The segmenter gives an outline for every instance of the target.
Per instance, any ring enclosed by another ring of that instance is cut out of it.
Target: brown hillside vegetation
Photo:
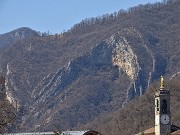
[[[0,101],[0,109],[1,107],[0,112],[0,133],[2,133],[6,132],[6,130],[9,124],[11,124],[16,117],[16,111],[15,109],[8,101],[4,100],[2,101]]]
[[[145,130],[154,126],[154,94],[157,89],[159,89],[159,81],[158,81],[151,86],[144,95],[135,99],[123,108],[116,111],[116,112],[106,115],[103,116],[98,119],[97,119],[91,123],[84,126],[83,129],[91,128],[101,132],[104,135],[132,135]],[[170,88],[171,96],[171,106],[172,120],[172,124],[179,126],[180,126],[180,82],[180,76],[179,76],[168,82],[167,82],[166,86],[169,90]]]
[[[144,103],[146,101],[153,102],[152,97],[147,95],[136,99],[124,106],[122,113],[114,112],[121,108],[126,99],[132,99],[144,93],[149,84],[157,79],[162,75],[168,78],[180,71],[180,49],[179,45],[180,41],[180,0],[165,0],[165,1],[133,7],[126,11],[122,10],[111,14],[103,15],[101,17],[85,19],[70,30],[59,35],[49,35],[45,33],[40,34],[28,28],[21,28],[0,36],[0,69],[6,76],[6,86],[13,99],[17,100],[19,107],[18,119],[11,130],[15,132],[36,131],[53,131],[56,126],[60,126],[61,130],[66,130],[91,122],[104,114],[113,113],[114,117],[105,115],[103,120],[97,124],[96,128],[104,133],[115,134],[116,131],[127,132],[123,135],[137,132],[142,129],[139,123],[144,124],[144,128],[152,126],[153,120],[151,117],[152,106]],[[112,59],[115,53],[113,51],[118,43],[124,52],[130,50],[127,55],[120,55],[119,59],[124,63],[121,67],[115,66]],[[128,70],[129,65],[134,65],[132,71],[135,71],[134,75],[138,74],[137,77],[131,78],[123,68],[125,64]],[[132,103],[138,100],[143,102],[135,107]],[[21,38],[23,31],[27,31],[26,38]],[[20,38],[16,38],[15,33],[19,31]],[[113,45],[106,44],[107,39],[109,43],[114,41]],[[140,120],[135,119],[137,114],[144,114],[136,117]],[[133,89],[133,85],[136,85],[136,90]],[[128,59],[133,54],[133,59]],[[141,107],[144,111],[140,113]],[[151,120],[146,120],[147,116]],[[126,48],[128,43],[129,49]],[[111,41],[112,37],[116,37]]]
[[[5,79],[1,74],[0,76],[0,133],[6,132],[5,131],[5,130],[8,125],[9,124],[15,119],[16,115],[16,109],[6,100],[5,87]]]

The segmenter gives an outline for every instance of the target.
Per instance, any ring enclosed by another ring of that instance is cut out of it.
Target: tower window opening
[[[167,113],[167,102],[164,98],[164,100],[162,100],[162,113]]]
[[[159,110],[159,101],[160,100],[156,99],[156,106],[158,112]]]
[[[157,98],[156,102],[156,106],[158,109],[159,105],[159,100]]]

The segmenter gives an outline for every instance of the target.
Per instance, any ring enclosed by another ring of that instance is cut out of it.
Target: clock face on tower
[[[168,124],[170,121],[170,119],[168,115],[162,115],[161,118],[161,123],[164,124]]]

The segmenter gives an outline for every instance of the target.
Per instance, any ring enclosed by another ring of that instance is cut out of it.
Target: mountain
[[[137,97],[125,107],[121,108],[114,112],[104,115],[103,115],[89,123],[85,125],[78,126],[76,129],[80,129],[83,130],[89,128],[94,129],[100,132],[104,135],[120,135],[118,134],[125,135],[129,135],[136,134],[152,127],[154,127],[155,120],[154,115],[154,97],[155,91],[159,89],[160,85],[160,79],[152,84],[143,96],[139,97]],[[172,124],[175,125],[179,126],[180,124],[180,95],[179,91],[180,87],[179,80],[180,82],[180,76],[178,75],[170,80],[165,79],[166,81],[166,88],[170,90],[171,96],[171,108]]]
[[[35,31],[31,29],[26,27],[21,27],[23,28],[19,28],[10,32],[4,34],[0,34],[0,47],[15,43],[18,39],[19,40],[26,38],[29,38],[33,36],[38,36],[38,33]]]
[[[169,0],[161,3],[141,5],[131,8],[127,11],[121,10],[115,13],[103,15],[100,17],[87,19],[73,26],[71,30],[63,33],[54,35],[40,34],[33,30],[26,28],[21,28],[6,34],[0,35],[0,39],[4,38],[6,41],[0,40],[0,46],[5,46],[0,52],[0,67],[1,71],[6,77],[6,91],[8,100],[12,103],[18,102],[19,114],[17,118],[17,122],[12,126],[11,131],[35,131],[39,130],[44,131],[54,130],[58,125],[63,131],[80,125],[89,123],[103,115],[110,114],[129,105],[133,99],[144,94],[147,88],[162,75],[169,78],[180,72],[180,51],[179,47],[180,39],[179,35],[180,31],[179,23],[180,21],[180,2],[177,0]],[[16,32],[18,36],[14,36],[10,38]],[[22,34],[25,30],[27,34]]]
[[[21,27],[23,28],[19,28],[10,32],[4,34],[0,34],[0,53],[2,53],[6,52],[6,48],[7,49],[14,45],[15,44],[20,40],[27,39],[27,38],[29,39],[34,37],[38,37],[40,35],[37,32],[31,29],[26,27]]]

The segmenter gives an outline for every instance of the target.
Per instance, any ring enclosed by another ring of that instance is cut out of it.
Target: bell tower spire
[[[160,85],[160,89],[164,89],[164,80],[163,76],[161,76]]]
[[[171,127],[171,121],[170,104],[170,92],[169,90],[165,88],[164,82],[164,78],[161,76],[160,82],[160,86],[159,90],[156,90],[155,95],[155,135],[166,135],[170,133]]]

